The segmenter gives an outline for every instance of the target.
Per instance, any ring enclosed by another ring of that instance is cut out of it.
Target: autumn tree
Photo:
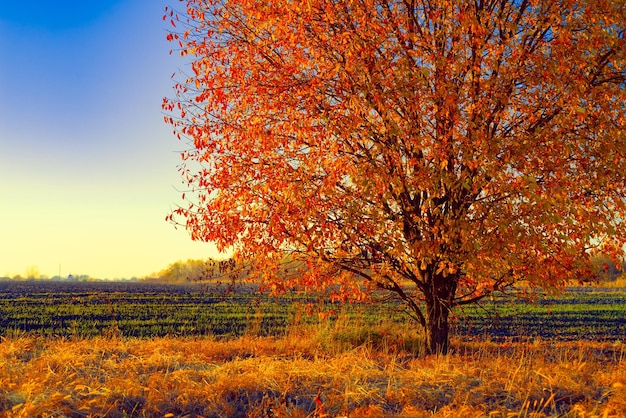
[[[617,280],[626,270],[626,264],[621,260],[617,263],[612,257],[599,253],[597,253],[590,258],[590,267],[592,275],[589,279],[593,280],[595,279],[601,283],[611,282]]]
[[[189,259],[186,261],[179,260],[167,266],[167,267],[156,274],[157,277],[167,282],[180,282],[201,281],[210,267],[209,265],[210,261]]]
[[[166,9],[165,18],[173,25],[167,37],[189,66],[175,82],[175,97],[164,99],[163,108],[178,137],[190,141],[179,170],[188,186],[184,204],[168,217],[174,221],[182,217],[193,239],[215,242],[220,249],[232,249],[241,260],[255,261],[262,282],[277,292],[295,282],[308,288],[330,288],[338,298],[359,299],[380,291],[398,297],[424,329],[431,352],[448,352],[449,317],[452,307],[467,304],[522,280],[531,288],[557,289],[589,268],[589,250],[596,247],[616,255],[623,245],[626,183],[625,88],[625,8],[622,1],[598,0],[235,0],[185,0],[183,10]],[[308,264],[300,274],[280,274],[278,262],[287,254]]]
[[[219,260],[209,259],[204,260],[190,259],[184,261],[180,260],[170,264],[164,269],[155,274],[156,277],[167,282],[202,282],[209,281],[218,282],[241,279],[247,269],[243,266],[237,266],[233,259]]]

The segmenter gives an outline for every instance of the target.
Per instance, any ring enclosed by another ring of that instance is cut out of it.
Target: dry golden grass
[[[602,282],[597,285],[600,287],[615,288],[622,289],[626,288],[626,274],[623,274],[614,281],[610,282]]]
[[[344,342],[326,332],[301,331],[282,338],[258,338],[249,336],[234,340],[161,338],[150,340],[103,338],[84,340],[64,340],[17,336],[0,341],[0,414],[4,416],[105,417],[143,416],[268,417],[406,416],[415,417],[540,417],[547,416],[596,417],[626,417],[626,349],[621,343],[503,343],[454,341],[456,352],[447,356],[416,356],[403,350],[408,346],[397,337],[386,337],[355,347]]]

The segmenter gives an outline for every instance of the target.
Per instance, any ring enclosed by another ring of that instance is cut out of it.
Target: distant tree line
[[[163,281],[175,283],[213,281],[223,281],[232,278],[233,274],[238,273],[237,263],[233,259],[219,260],[214,259],[189,259],[185,261],[180,260],[171,264],[164,269],[156,273],[156,278]]]
[[[210,259],[187,259],[186,261],[180,260],[170,264],[164,269],[152,275],[157,280],[175,283],[213,281],[224,281],[232,279],[234,277],[241,278],[247,275],[246,267],[238,264],[234,259],[216,260]],[[597,254],[591,257],[591,271],[587,277],[582,277],[581,280],[585,282],[609,282],[616,281],[626,270],[626,261],[622,260],[621,263],[616,263],[610,256],[603,254]],[[285,260],[285,264],[292,264],[293,260]]]
[[[51,277],[47,275],[43,274],[37,276],[29,275],[23,276],[18,274],[12,276],[6,275],[4,276],[0,276],[0,281],[70,281],[79,281],[83,282],[88,281],[101,281],[101,279],[91,277],[86,274],[71,275],[65,276],[60,276],[56,275]],[[133,281],[137,281],[137,278],[134,277],[130,279],[120,279],[118,280]]]
[[[621,263],[617,263],[610,257],[604,254],[598,254],[591,257],[591,267],[592,275],[591,280],[596,280],[600,282],[612,282],[617,280],[626,270],[626,261],[622,260]]]

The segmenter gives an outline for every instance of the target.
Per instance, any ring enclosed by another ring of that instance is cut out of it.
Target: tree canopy
[[[275,291],[297,284],[313,288],[333,287],[338,297],[360,299],[378,290],[399,297],[426,331],[430,351],[448,351],[448,313],[455,306],[469,303],[523,279],[530,286],[557,289],[589,269],[589,252],[593,247],[617,256],[624,242],[626,149],[625,114],[626,93],[625,38],[626,9],[621,1],[587,0],[269,0],[186,0],[180,14],[168,7],[165,17],[174,26],[167,37],[191,66],[175,84],[175,97],[164,99],[165,118],[179,137],[189,141],[180,170],[188,189],[183,196],[186,202],[168,217],[174,221],[182,217],[193,239],[215,242],[221,250],[230,249],[242,260],[255,260],[259,277]],[[280,274],[279,261],[287,254],[308,263],[301,273],[290,275]]]

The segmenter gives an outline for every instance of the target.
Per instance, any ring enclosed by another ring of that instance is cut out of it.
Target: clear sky
[[[105,279],[143,277],[179,259],[216,257],[217,253],[211,244],[192,242],[184,228],[175,229],[164,217],[180,202],[180,190],[183,186],[177,171],[180,150],[187,145],[178,141],[164,122],[160,106],[163,97],[173,95],[171,75],[184,64],[177,55],[169,55],[170,44],[165,40],[167,25],[162,19],[164,5],[182,6],[177,0],[36,0],[32,1],[2,0],[0,10],[0,276],[25,275],[28,268],[35,267],[44,275],[83,274]]]

